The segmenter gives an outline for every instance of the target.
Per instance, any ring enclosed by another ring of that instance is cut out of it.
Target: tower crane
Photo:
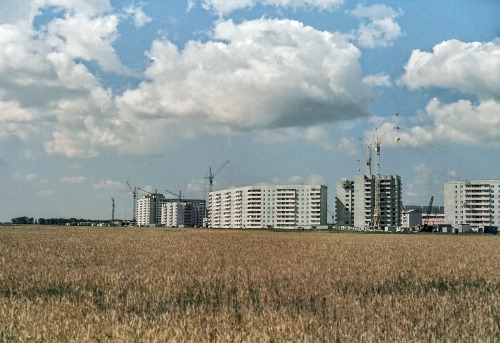
[[[215,177],[229,162],[229,160],[226,161],[226,162],[219,167],[215,173],[212,173],[212,168],[210,167],[208,172],[204,179],[209,179],[209,192],[212,192],[213,188],[213,181]]]
[[[423,226],[421,231],[426,232],[432,232],[434,228],[432,225],[428,225],[429,217],[432,212],[432,208],[433,202],[434,197],[432,196],[429,204],[426,211],[426,216],[424,220]]]
[[[386,131],[381,133],[376,127],[375,137],[373,143],[375,148],[376,160],[375,183],[375,194],[373,214],[371,224],[371,228],[380,228],[381,214],[381,181],[380,164],[381,148],[382,140],[386,133]],[[399,118],[399,114],[396,114],[394,118],[391,123],[394,127]],[[399,137],[395,140],[399,142]],[[396,130],[400,128],[396,126]]]
[[[132,220],[135,224],[136,220],[136,215],[137,197],[137,187],[134,187],[132,190],[132,187],[128,181],[126,181],[127,184],[129,188],[133,194],[133,218]]]
[[[137,189],[149,194],[154,196],[158,196],[160,193],[159,194],[157,190],[156,189],[154,193],[138,187],[136,187]]]
[[[182,192],[180,190],[178,194],[172,192],[168,190],[165,190],[166,192],[175,196],[178,197],[178,201],[181,202],[182,199],[180,199],[184,196],[182,196]]]
[[[330,211],[331,210],[327,208],[328,213],[331,215],[332,221],[332,225],[335,224],[335,221],[334,214]]]
[[[366,146],[363,142],[360,136],[359,138],[363,152],[365,158],[366,170],[365,175],[369,177],[371,177],[372,172],[371,167],[371,159],[372,161],[371,152],[371,143]]]

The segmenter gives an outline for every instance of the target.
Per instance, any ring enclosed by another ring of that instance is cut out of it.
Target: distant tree
[[[20,217],[14,218],[11,220],[12,224],[32,224],[34,223],[34,219],[32,218],[26,217],[28,216],[22,216],[24,217]]]

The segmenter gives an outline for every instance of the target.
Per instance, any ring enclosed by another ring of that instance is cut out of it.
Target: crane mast
[[[365,160],[366,169],[365,174],[367,177],[371,177],[372,173],[371,164],[372,157],[371,156],[371,143],[366,146],[364,144],[361,138],[359,138],[363,152]]]
[[[127,184],[129,188],[133,194],[133,218],[132,220],[135,224],[136,220],[136,215],[137,197],[137,187],[134,187],[132,190],[132,187],[128,181],[126,181]]]
[[[428,206],[426,212],[426,217],[423,224],[422,229],[421,231],[426,232],[432,232],[434,228],[433,226],[428,224],[430,214],[432,213],[432,208],[434,197],[432,195]]]
[[[381,160],[381,148],[382,140],[387,131],[384,131],[381,135],[376,127],[374,142],[372,143],[375,147],[376,161],[376,166],[374,182],[374,203],[371,224],[371,228],[380,228],[381,218],[381,174],[380,170]],[[398,131],[400,127],[396,125],[399,120],[399,114],[396,114],[391,123],[392,127],[395,127]],[[399,141],[399,137],[397,137],[395,142]]]
[[[213,190],[213,181],[215,177],[229,162],[229,160],[227,160],[222,166],[218,168],[218,170],[214,173],[212,173],[212,169],[210,166],[207,176],[204,178],[209,180],[209,192],[212,192]]]
[[[375,142],[376,164],[376,170],[374,184],[375,188],[374,193],[375,193],[374,206],[371,226],[374,228],[380,228],[381,208],[381,184],[380,165],[380,161],[381,141],[382,137],[378,137],[378,134]]]

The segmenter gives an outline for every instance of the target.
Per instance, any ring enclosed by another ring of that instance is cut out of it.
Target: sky
[[[443,182],[453,179],[500,179],[500,0],[376,0],[174,0],[170,1],[56,0],[0,0],[0,223],[16,217],[110,219],[114,197],[116,218],[132,219],[133,197],[129,185],[149,191],[180,193],[187,198],[206,198],[210,167],[214,175],[214,189],[262,184],[323,184],[328,186],[328,207],[335,211],[335,184],[343,178],[352,179],[366,170],[363,148],[379,140],[381,146],[380,173],[401,175],[404,205],[427,205],[433,195],[435,205],[443,205]],[[371,162],[375,173],[375,154]]]

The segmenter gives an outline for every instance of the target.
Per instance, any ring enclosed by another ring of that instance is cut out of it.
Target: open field
[[[500,236],[354,234],[322,232],[288,232],[129,228],[0,227],[0,342],[40,341],[161,342],[167,341],[218,342],[277,342],[392,341],[397,342],[420,341],[479,342],[500,340]]]

